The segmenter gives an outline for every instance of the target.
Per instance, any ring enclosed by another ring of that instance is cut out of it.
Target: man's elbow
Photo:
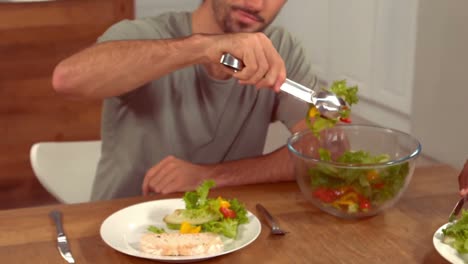
[[[57,93],[61,94],[65,94],[69,92],[69,86],[67,85],[69,77],[68,76],[67,70],[60,62],[55,68],[53,72],[52,79],[52,84],[53,88]]]
[[[70,69],[66,66],[61,63],[59,63],[55,68],[53,72],[52,79],[52,86],[55,92],[59,94],[71,97],[81,97],[82,95],[74,82],[72,74]]]

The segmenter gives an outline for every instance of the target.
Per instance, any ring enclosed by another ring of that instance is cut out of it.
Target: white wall
[[[186,10],[190,11],[195,9],[201,2],[201,0],[135,0],[135,14],[137,18],[149,16],[153,16],[164,12],[171,11],[179,11]]]
[[[419,25],[417,44],[415,80],[412,123],[412,133],[421,140],[424,151],[439,160],[451,164],[460,169],[468,157],[468,17],[467,13],[468,7],[468,0],[451,0],[447,1],[433,0],[425,0],[420,2]]]

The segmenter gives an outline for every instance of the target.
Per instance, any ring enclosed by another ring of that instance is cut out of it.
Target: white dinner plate
[[[456,249],[445,243],[443,243],[443,240],[444,236],[441,230],[445,228],[451,223],[447,223],[443,225],[434,233],[433,240],[433,242],[434,246],[440,255],[448,261],[454,264],[461,264],[468,263],[468,254],[464,254],[464,256],[458,253]]]
[[[192,262],[227,254],[236,251],[245,247],[251,243],[259,236],[261,229],[261,225],[257,217],[248,211],[247,215],[249,222],[238,227],[237,239],[231,239],[221,236],[224,246],[224,251],[216,254],[193,256],[158,256],[142,252],[139,246],[140,237],[147,232],[147,228],[151,225],[163,228],[168,232],[179,232],[168,229],[163,221],[163,217],[171,213],[176,209],[185,209],[185,202],[181,199],[165,199],[146,202],[133,205],[120,210],[114,213],[104,220],[100,229],[100,234],[105,243],[114,249],[121,252],[132,256],[156,260],[166,262]]]

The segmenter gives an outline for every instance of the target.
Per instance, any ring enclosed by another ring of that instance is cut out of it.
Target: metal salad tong
[[[333,93],[327,90],[315,91],[307,87],[286,78],[286,81],[281,85],[280,89],[285,92],[294,96],[310,104],[313,104],[318,110],[321,115],[326,118],[333,119],[340,117],[340,112],[348,107],[345,101],[341,98],[337,96]],[[236,71],[241,71],[244,67],[244,63],[227,52],[221,56],[220,63]]]

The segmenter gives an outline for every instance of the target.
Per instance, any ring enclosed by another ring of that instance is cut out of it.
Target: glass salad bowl
[[[416,160],[421,151],[421,145],[417,139],[408,134],[392,129],[375,126],[349,124],[351,125],[338,125],[332,128],[322,130],[317,136],[310,130],[305,130],[294,134],[288,139],[287,146],[294,165],[296,180],[304,196],[314,205],[324,211],[340,218],[357,219],[375,215],[392,206],[397,202],[408,185],[414,172]]]

